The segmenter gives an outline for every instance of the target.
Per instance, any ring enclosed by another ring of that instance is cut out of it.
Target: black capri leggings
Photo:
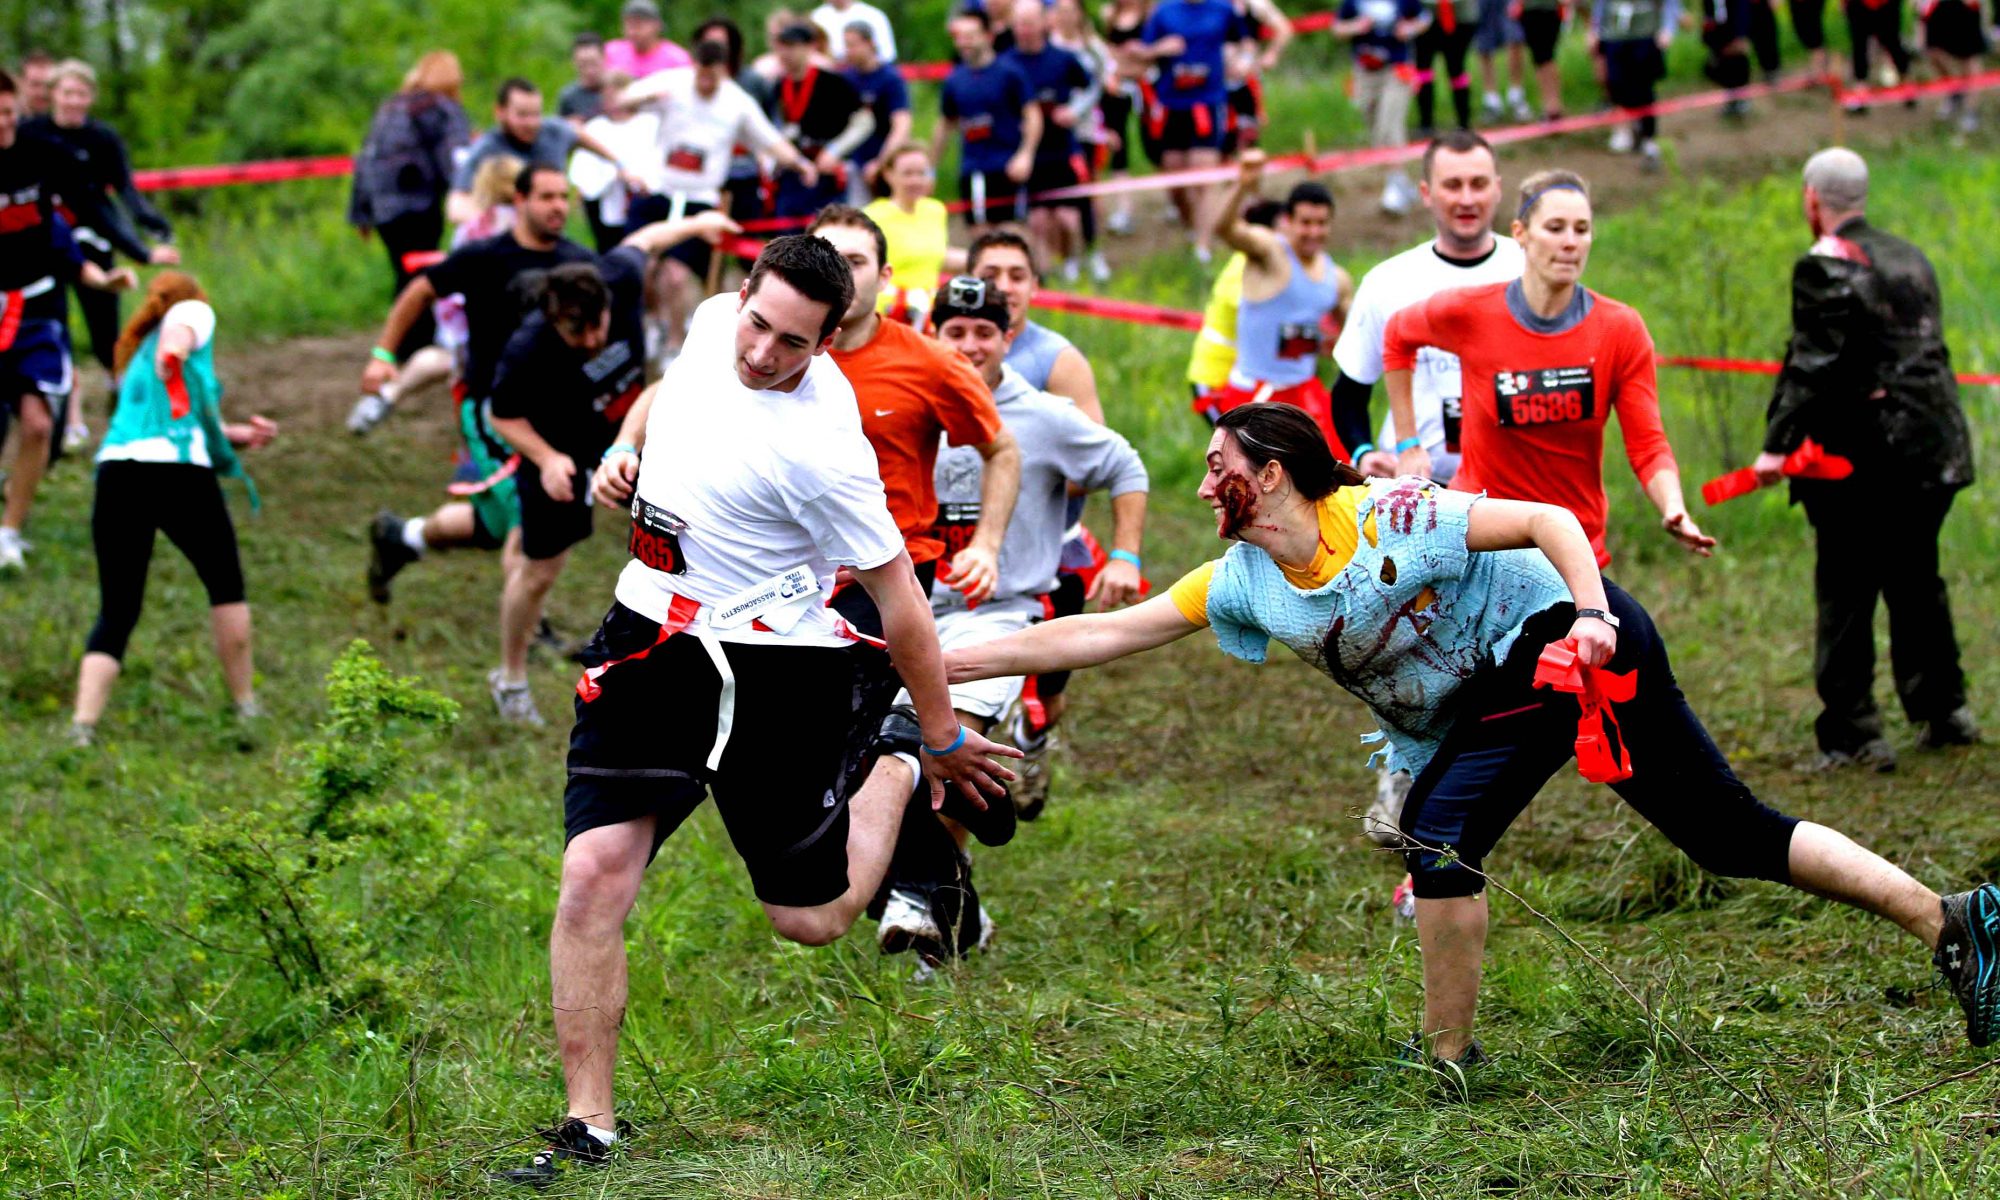
[[[1415,66],[1418,72],[1416,90],[1419,124],[1426,129],[1435,127],[1434,61],[1441,56],[1458,128],[1469,128],[1471,123],[1470,80],[1467,70],[1467,60],[1477,29],[1475,23],[1460,24],[1449,32],[1443,31],[1435,22],[1416,38],[1413,49]]]
[[[92,355],[108,373],[114,369],[114,348],[121,331],[120,294],[80,286],[73,289],[91,342]],[[114,268],[116,260],[112,251],[85,243],[79,247],[85,259],[107,272]],[[57,430],[57,442],[61,441],[61,431]]]
[[[408,253],[438,250],[445,223],[443,208],[404,214],[382,223],[376,231],[389,258],[393,276],[392,299],[400,294],[416,273],[405,268],[404,259]],[[426,305],[395,350],[398,362],[402,363],[436,339],[436,327],[430,306]]]
[[[1401,830],[1417,844],[1405,853],[1417,897],[1437,899],[1475,895],[1484,889],[1484,859],[1548,779],[1572,760],[1579,712],[1575,696],[1531,686],[1538,656],[1546,644],[1565,638],[1574,618],[1573,605],[1561,604],[1531,617],[1504,664],[1489,664],[1468,682],[1461,711],[1438,754],[1414,782],[1404,812]],[[1636,697],[1613,709],[1635,773],[1612,789],[1701,867],[1718,875],[1789,882],[1788,851],[1796,820],[1762,804],[1736,776],[1688,704],[1674,677],[1664,644],[1644,608],[1607,580],[1608,605],[1621,621],[1612,672],[1638,671]]]
[[[211,607],[244,601],[245,589],[234,531],[216,474],[207,467],[181,464],[111,461],[99,465],[92,517],[92,533],[100,584],[100,612],[85,649],[121,660],[140,615],[156,532],[163,532],[194,567],[207,592]]]

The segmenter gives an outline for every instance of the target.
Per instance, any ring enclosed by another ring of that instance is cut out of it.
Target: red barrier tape
[[[144,191],[210,187],[314,178],[337,177],[351,174],[354,160],[348,156],[328,156],[313,158],[291,159],[180,168],[158,168],[133,171],[135,186]]]

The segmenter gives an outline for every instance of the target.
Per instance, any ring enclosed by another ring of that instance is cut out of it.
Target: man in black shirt
[[[129,268],[107,272],[86,260],[55,208],[52,182],[64,177],[66,162],[59,148],[20,133],[18,88],[11,76],[0,70],[0,444],[14,413],[20,416],[21,436],[13,470],[6,482],[4,513],[0,513],[0,570],[20,570],[24,565],[23,525],[49,459],[54,430],[73,383],[67,327],[67,285],[72,281],[100,291],[127,290],[138,282]]]
[[[1942,332],[1941,302],[1935,270],[1919,248],[1867,223],[1867,164],[1848,149],[1829,149],[1812,156],[1804,169],[1804,212],[1817,240],[1793,270],[1793,332],[1769,407],[1767,437],[1754,467],[1763,483],[1777,482],[1784,460],[1808,439],[1853,462],[1853,474],[1844,480],[1793,480],[1792,497],[1803,504],[1818,539],[1815,683],[1825,709],[1815,723],[1821,769],[1859,764],[1893,771],[1896,757],[1872,694],[1875,607],[1879,596],[1889,609],[1893,677],[1901,705],[1927,748],[1969,744],[1979,737],[1969,709],[1946,588],[1939,571],[1939,535],[1956,493],[1974,481],[1971,439]]]
[[[362,376],[363,394],[373,393],[397,376],[394,350],[411,324],[440,296],[462,295],[468,332],[463,371],[455,390],[465,454],[451,492],[470,499],[447,503],[427,517],[403,521],[384,511],[372,525],[373,552],[368,574],[370,594],[378,603],[387,603],[392,576],[427,549],[472,546],[488,549],[504,548],[505,569],[510,573],[518,564],[518,549],[510,535],[518,521],[512,450],[487,427],[484,412],[499,355],[531,306],[532,289],[543,272],[565,263],[593,261],[591,251],[561,236],[569,215],[569,185],[560,167],[538,164],[525,167],[516,181],[516,218],[511,232],[465,245],[411,281],[394,303]]]
[[[812,63],[814,27],[802,21],[788,25],[776,35],[775,51],[784,72],[776,88],[770,112],[773,121],[802,156],[814,161],[818,178],[810,183],[798,171],[786,170],[778,174],[774,210],[777,217],[808,217],[845,194],[847,157],[871,136],[876,120],[852,84],[837,71],[823,70]]]
[[[514,479],[519,503],[519,544],[524,561],[507,575],[501,601],[501,664],[488,679],[503,717],[540,724],[526,680],[526,656],[547,595],[561,573],[571,548],[590,535],[592,523],[588,481],[645,382],[645,278],[655,257],[693,236],[712,240],[739,228],[718,211],[687,218],[645,226],[595,263],[566,263],[545,273],[539,303],[510,338],[494,368],[490,407],[491,426],[524,459]]]

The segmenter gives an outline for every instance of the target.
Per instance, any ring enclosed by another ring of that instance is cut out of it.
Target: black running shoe
[[[496,1181],[521,1185],[538,1189],[547,1187],[580,1167],[601,1167],[609,1161],[611,1148],[590,1134],[583,1119],[570,1117],[554,1128],[537,1132],[548,1143],[523,1166],[492,1172],[489,1177]]]
[[[1005,790],[1000,797],[986,796],[987,806],[981,810],[956,786],[948,784],[944,791],[944,802],[938,812],[962,825],[984,845],[997,847],[1005,844],[1013,838],[1017,823],[1016,808]],[[884,718],[873,747],[876,754],[902,753],[923,754],[923,737],[914,709],[905,705],[896,705]]]
[[[391,598],[390,582],[401,569],[417,559],[418,555],[405,544],[402,534],[403,520],[392,513],[383,509],[373,521],[369,533],[371,552],[367,575],[368,589],[371,599],[380,604],[388,604]]]
[[[1969,708],[1961,707],[1944,717],[1926,723],[1919,742],[1925,747],[1933,749],[1978,744],[1982,735]]]
[[[1966,1020],[1968,1037],[1973,1047],[1985,1047],[1993,1041],[2000,1024],[2000,888],[1990,882],[1968,892],[1942,897],[1943,923],[1933,960],[1961,1005]]]

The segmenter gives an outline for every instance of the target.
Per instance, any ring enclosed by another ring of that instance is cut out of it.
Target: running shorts
[[[543,488],[538,468],[524,457],[513,480],[517,494],[523,553],[532,560],[553,559],[589,537],[592,531],[592,505],[588,499],[592,472],[579,470],[572,482],[572,501],[554,500]]]
[[[1227,123],[1226,110],[1222,105],[1197,105],[1186,108],[1159,108],[1147,118],[1161,153],[1182,152],[1198,149],[1218,149],[1222,146]]]
[[[1546,65],[1554,61],[1562,32],[1564,13],[1559,9],[1537,9],[1523,11],[1519,18],[1519,26],[1533,64],[1537,66]],[[1544,101],[1544,106],[1553,110],[1556,106],[1552,99]]]
[[[1979,10],[1958,0],[1937,0],[1923,19],[1925,48],[1958,59],[1970,59],[1983,55],[1988,48],[1986,35],[1981,23]]]
[[[463,396],[459,404],[460,427],[464,454],[454,475],[454,482],[465,485],[486,484],[467,496],[474,509],[475,519],[474,545],[490,549],[500,547],[521,518],[515,477],[510,474],[502,477],[513,454],[512,449],[486,426],[484,417],[485,401]]]
[[[966,213],[968,224],[984,225],[1026,220],[1026,192],[1022,185],[1014,181],[1003,171],[961,172],[959,183],[959,196],[970,206]]]

